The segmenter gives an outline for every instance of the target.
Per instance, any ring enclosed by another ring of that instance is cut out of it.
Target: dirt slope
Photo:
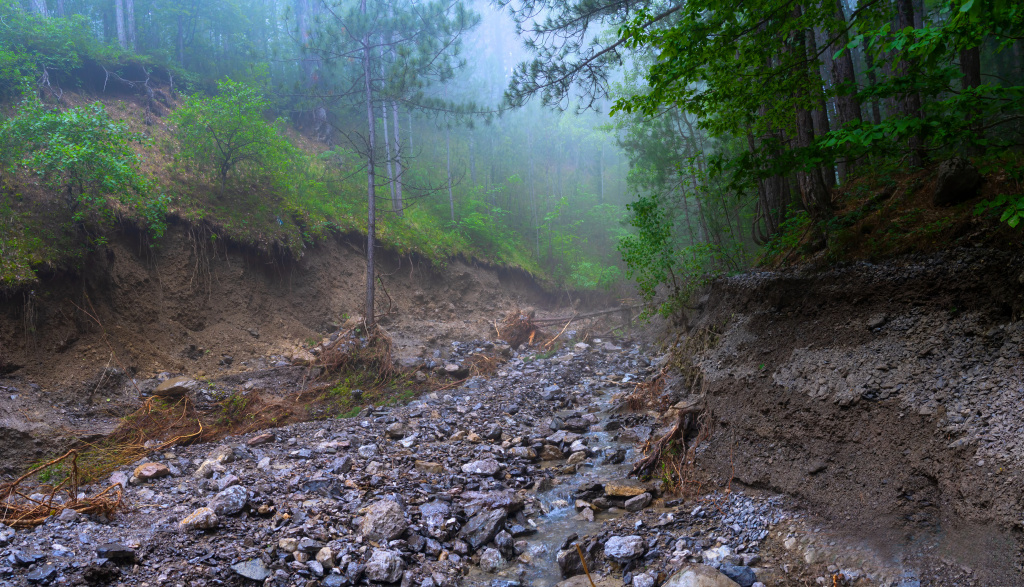
[[[85,261],[79,275],[47,275],[35,290],[0,299],[0,434],[0,446],[7,447],[0,468],[9,472],[24,466],[24,459],[42,456],[46,449],[37,437],[49,434],[76,435],[107,432],[119,416],[138,404],[130,379],[143,380],[164,372],[213,379],[281,364],[299,345],[315,343],[361,311],[365,297],[365,264],[360,240],[340,238],[312,246],[298,263],[277,262],[222,242],[216,246],[199,231],[179,225],[170,229],[158,248],[149,250],[128,234]],[[442,270],[432,269],[426,262],[378,252],[378,311],[388,315],[380,321],[394,337],[398,361],[409,363],[420,357],[447,356],[449,341],[493,337],[492,321],[514,306],[544,305],[551,300],[527,275],[455,260]]]
[[[1019,409],[1024,395],[1021,352],[1024,330],[1016,320],[1024,306],[1023,261],[1007,253],[973,249],[879,265],[862,263],[832,270],[750,274],[718,281],[705,293],[694,327],[719,332],[712,345],[696,355],[719,427],[702,458],[722,480],[794,495],[806,503],[811,513],[845,537],[833,543],[837,564],[856,564],[857,545],[866,545],[920,571],[924,584],[948,584],[939,568],[974,568],[988,585],[1024,585],[1020,564],[1021,507],[1024,503],[1024,413]]]

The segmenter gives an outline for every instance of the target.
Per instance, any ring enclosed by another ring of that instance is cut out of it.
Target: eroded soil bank
[[[45,275],[36,289],[0,299],[0,474],[14,474],[27,463],[53,453],[62,440],[77,437],[95,438],[113,429],[120,417],[140,407],[139,383],[163,373],[217,382],[237,375],[236,388],[252,380],[248,387],[281,392],[301,384],[303,375],[271,376],[264,371],[292,364],[295,353],[318,343],[352,317],[359,316],[364,303],[365,265],[361,241],[342,238],[320,242],[296,262],[274,261],[245,248],[211,240],[209,233],[177,224],[153,250],[127,235],[86,260],[77,275]],[[543,307],[556,301],[525,274],[458,261],[440,269],[414,258],[378,253],[378,302],[383,324],[394,341],[395,359],[407,366],[451,353],[450,341],[494,337],[493,321],[512,308],[533,305]]]

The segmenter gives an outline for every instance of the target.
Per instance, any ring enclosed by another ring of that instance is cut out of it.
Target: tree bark
[[[393,209],[399,217],[404,214],[404,206],[402,192],[402,185],[403,169],[401,159],[402,152],[400,144],[400,131],[398,107],[396,101],[392,100],[392,108],[394,128],[395,159],[396,175],[395,190],[393,202]]]
[[[835,100],[836,106],[837,123],[840,128],[852,123],[858,123],[862,121],[861,109],[856,89],[857,85],[855,72],[851,50],[847,49],[848,37],[846,31],[846,18],[841,0],[835,0],[834,22],[836,29],[833,34],[834,40],[829,50],[832,56],[831,63],[831,75],[836,96]],[[838,161],[838,172],[840,184],[846,184],[849,173],[854,169],[854,162],[841,157]],[[834,56],[839,53],[838,57]]]
[[[125,24],[128,47],[133,50],[136,50],[137,46],[135,17],[134,10],[134,0],[124,0],[125,8]]]
[[[823,137],[830,132],[830,126],[827,107],[825,100],[822,67],[818,53],[816,35],[814,29],[806,29],[805,34],[808,63],[813,64],[808,70],[810,83],[808,85],[812,93],[812,97],[816,103],[816,107],[811,111],[815,137]],[[820,172],[826,186],[831,187],[836,184],[836,175],[834,166],[826,163],[821,167]]]
[[[914,0],[897,0],[897,16],[899,29],[916,28],[917,19],[914,8]],[[909,162],[912,167],[918,168],[923,167],[925,158],[924,143],[923,137],[919,133],[911,136],[908,141],[909,155]],[[902,115],[908,118],[921,118],[921,102],[920,95],[914,91],[909,91],[903,97]],[[900,74],[904,77],[910,76],[910,66],[905,60],[900,63]]]
[[[363,68],[365,92],[365,103],[368,120],[368,211],[366,264],[366,284],[365,321],[368,329],[372,328],[375,322],[374,312],[375,286],[374,256],[375,240],[375,123],[373,104],[373,95],[371,77],[371,64],[370,37],[368,33],[363,37]],[[361,0],[361,13],[366,14],[366,0]]]
[[[32,0],[32,6],[34,11],[38,14],[44,18],[48,18],[49,14],[46,3],[46,0]]]
[[[115,6],[115,16],[118,40],[119,46],[123,49],[127,49],[127,38],[125,26],[124,5],[124,0],[114,0]]]
[[[979,87],[981,83],[980,48],[978,47],[963,49],[960,53],[960,68],[962,75],[962,88],[966,90]],[[984,132],[979,124],[977,113],[973,111],[967,114],[973,130],[976,135],[975,139],[981,139]],[[969,144],[967,151],[969,155],[978,155],[983,150],[981,146],[973,142]]]
[[[67,15],[65,8],[64,0],[57,0],[57,6],[56,13],[58,17],[66,17]]]
[[[185,63],[184,56],[184,19],[183,15],[178,15],[177,20],[177,31],[176,40],[179,66],[184,67]]]
[[[395,201],[395,179],[392,164],[391,142],[390,138],[387,103],[386,99],[382,101],[382,109],[383,131],[385,142],[386,166],[388,176],[389,186],[392,203]]]

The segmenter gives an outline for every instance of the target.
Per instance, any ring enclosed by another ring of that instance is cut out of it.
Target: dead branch
[[[663,452],[669,444],[676,440],[681,442],[684,454],[688,451],[686,439],[687,433],[695,431],[698,425],[697,416],[707,410],[698,399],[683,407],[679,412],[676,421],[668,432],[650,446],[643,458],[634,464],[630,474],[636,476],[650,473],[657,465],[661,459]]]

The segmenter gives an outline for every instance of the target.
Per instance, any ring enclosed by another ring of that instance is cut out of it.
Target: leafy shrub
[[[50,109],[31,97],[22,103],[17,115],[0,124],[0,141],[5,153],[5,165],[12,169],[21,168],[38,176],[43,184],[61,196],[75,224],[103,225],[114,219],[116,212],[132,214],[149,227],[154,236],[163,234],[166,197],[154,194],[154,185],[141,173],[139,156],[132,150],[131,143],[143,141],[142,136],[129,130],[125,124],[112,120],[102,105],[98,103],[64,110]]]
[[[288,175],[298,151],[275,127],[264,120],[262,116],[271,104],[252,87],[225,78],[218,85],[218,95],[207,98],[192,98],[174,112],[172,117],[180,147],[178,158],[220,182],[222,190],[226,189],[229,178],[247,179],[268,184],[285,192],[290,184]]]

